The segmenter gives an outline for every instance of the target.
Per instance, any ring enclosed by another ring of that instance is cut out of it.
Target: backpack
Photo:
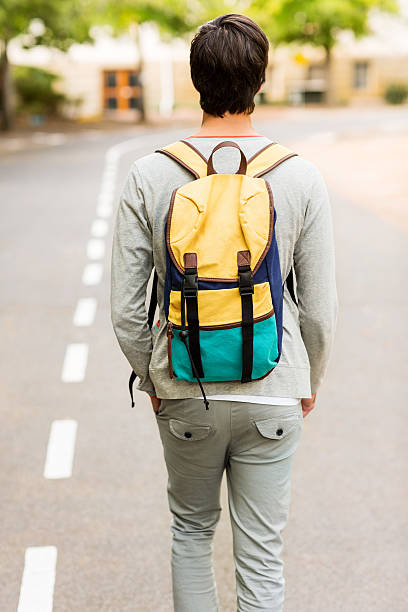
[[[216,145],[207,159],[186,140],[180,140],[156,151],[173,159],[193,174],[194,180],[175,189],[172,193],[165,230],[166,252],[166,270],[164,288],[164,306],[167,328],[169,376],[178,380],[198,382],[206,409],[210,407],[202,383],[216,381],[245,383],[266,377],[278,364],[282,350],[282,334],[283,288],[279,256],[275,234],[276,214],[272,192],[269,183],[262,176],[296,154],[278,143],[271,143],[247,160],[239,145],[231,141],[225,141]],[[236,174],[217,174],[214,169],[213,158],[214,152],[223,147],[234,147],[240,151],[240,164]],[[157,274],[155,270],[148,319],[149,327],[152,328],[157,300]],[[296,303],[292,267],[286,282],[292,298]],[[128,384],[134,407],[132,388],[136,376],[133,371]]]

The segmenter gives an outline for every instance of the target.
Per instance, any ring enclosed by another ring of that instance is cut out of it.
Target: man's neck
[[[223,118],[210,115],[204,112],[203,115],[201,127],[193,136],[203,137],[206,136],[217,136],[224,137],[229,136],[233,137],[246,136],[258,136],[252,125],[251,115],[241,114],[232,114],[226,113]]]

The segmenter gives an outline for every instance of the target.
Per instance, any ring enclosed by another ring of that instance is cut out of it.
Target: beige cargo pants
[[[219,610],[218,599],[212,563],[212,543],[215,530],[220,517],[220,487],[224,471],[226,470],[230,516],[232,524],[238,612],[282,612],[284,599],[283,563],[281,555],[283,545],[281,533],[287,523],[290,501],[290,477],[294,453],[298,445],[303,427],[302,405],[282,406],[210,400],[210,410],[205,410],[203,402],[198,399],[164,400],[156,417],[163,446],[168,475],[168,502],[173,518],[171,527],[173,538],[171,559],[174,612],[215,612]]]

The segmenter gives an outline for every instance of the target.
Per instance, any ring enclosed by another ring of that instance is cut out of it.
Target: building
[[[23,50],[16,39],[10,46],[11,63],[38,66],[59,74],[61,78],[59,88],[73,101],[66,107],[66,115],[80,119],[97,119],[105,117],[132,121],[140,113],[142,83],[146,108],[158,111],[163,115],[169,115],[175,106],[192,106],[197,104],[198,97],[190,81],[188,63],[189,41],[178,39],[166,43],[161,40],[157,31],[152,25],[144,24],[140,29],[140,50],[131,34],[116,39],[101,31],[96,37],[95,44],[74,45],[67,53],[41,48]],[[395,81],[408,83],[408,21],[394,16],[378,14],[371,17],[372,34],[356,41],[351,33],[343,32],[333,53],[331,76],[333,96],[338,104],[365,102],[381,98],[387,85]],[[272,51],[265,84],[262,91],[265,101],[299,104],[323,102],[327,88],[327,76],[323,51],[312,47],[285,46]],[[408,0],[402,2],[402,14],[408,18]],[[143,71],[139,72],[141,55],[143,59]]]

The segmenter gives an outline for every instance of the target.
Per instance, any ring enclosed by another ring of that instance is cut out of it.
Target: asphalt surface
[[[109,278],[112,217],[106,241],[103,278],[96,286],[84,286],[80,279],[87,260],[86,247],[95,213],[107,149],[127,138],[136,138],[132,150],[120,157],[115,202],[133,159],[179,137],[191,134],[195,127],[136,135],[137,131],[80,136],[62,144],[0,157],[1,241],[1,352],[0,387],[2,391],[0,441],[1,464],[0,501],[0,611],[17,610],[26,548],[52,545],[58,549],[54,595],[54,611],[167,612],[171,610],[170,521],[166,493],[167,476],[154,416],[144,394],[137,393],[136,407],[131,410],[127,388],[129,367],[118,346],[111,327],[109,308]],[[293,469],[291,513],[285,535],[286,612],[402,612],[408,609],[408,529],[407,362],[405,344],[407,333],[407,235],[400,229],[331,189],[335,226],[340,313],[336,342],[327,377],[315,410],[307,417]],[[257,129],[284,143],[322,136],[335,133],[407,129],[407,113],[376,110],[334,114],[258,123]],[[51,422],[56,420],[73,419],[79,422],[71,478],[45,479],[43,473]],[[223,517],[216,533],[214,559],[222,612],[235,612],[235,591],[227,499],[223,488]],[[65,383],[60,380],[66,345],[77,342],[90,344],[84,382]],[[72,321],[78,298],[97,298],[96,319],[90,327],[76,327]]]

